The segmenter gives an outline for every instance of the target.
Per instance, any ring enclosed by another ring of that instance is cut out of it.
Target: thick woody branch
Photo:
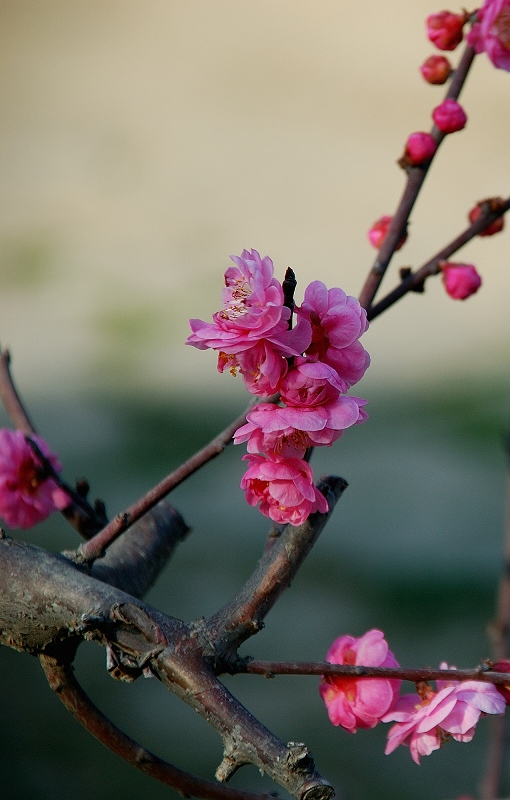
[[[91,701],[77,682],[73,674],[71,666],[62,664],[55,658],[42,655],[40,661],[51,688],[74,717],[90,733],[110,750],[141,771],[171,787],[183,795],[210,800],[270,800],[270,795],[261,795],[224,786],[196,777],[177,768],[147,750],[116,727]]]
[[[328,500],[329,510],[326,514],[314,513],[299,527],[288,525],[266,550],[251,576],[235,597],[206,622],[208,635],[212,641],[220,659],[225,661],[224,669],[229,670],[228,663],[242,642],[259,631],[263,626],[263,620],[284,590],[289,587],[297,572],[325,526],[337,502],[347,485],[344,479],[332,476],[323,480],[318,487]]]

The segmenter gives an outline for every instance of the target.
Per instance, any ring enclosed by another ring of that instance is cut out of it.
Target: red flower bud
[[[367,234],[370,242],[375,249],[380,249],[387,235],[388,230],[392,220],[392,216],[384,215],[374,223]],[[403,246],[407,238],[407,231],[398,243],[395,249],[398,250]]]
[[[450,51],[455,49],[462,40],[463,36],[463,27],[467,20],[467,15],[463,14],[459,15],[445,10],[428,16],[426,20],[427,32],[428,38],[438,49]]]
[[[418,165],[430,159],[434,154],[437,148],[437,144],[433,138],[429,133],[421,132],[415,132],[408,137],[404,155],[404,162],[413,166]]]
[[[469,212],[469,220],[472,224],[477,220],[484,209],[484,206],[489,205],[491,210],[495,210],[503,205],[503,199],[499,197],[497,198],[491,198],[487,200],[481,201]],[[500,232],[504,227],[504,217],[501,216],[479,233],[479,236],[489,236]]]
[[[433,84],[440,85],[445,83],[452,72],[452,68],[448,59],[441,55],[432,55],[426,59],[424,63],[421,65],[420,70],[423,77],[428,83]]]
[[[454,299],[463,300],[476,292],[483,281],[473,265],[449,262],[444,262],[439,265],[443,275],[443,281],[447,294]]]
[[[461,105],[455,99],[447,98],[438,106],[433,110],[432,117],[438,129],[443,133],[448,134],[462,129],[466,126],[467,117]]]

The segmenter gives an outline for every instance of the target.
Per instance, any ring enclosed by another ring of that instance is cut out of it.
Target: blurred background
[[[149,0],[69,1],[1,0],[0,13],[0,342],[11,349],[15,379],[39,430],[60,455],[68,481],[85,475],[112,515],[126,506],[236,416],[247,404],[242,382],[216,372],[214,355],[183,346],[190,316],[208,319],[219,308],[222,277],[229,255],[253,247],[272,257],[278,278],[290,264],[298,277],[297,301],[309,280],[318,279],[356,295],[375,256],[365,232],[378,217],[395,211],[405,179],[396,164],[409,132],[429,129],[431,108],[440,103],[445,89],[424,84],[417,68],[433,50],[424,33],[424,18],[436,9],[422,0],[359,4],[328,0]],[[425,295],[410,295],[376,321],[362,339],[373,363],[355,393],[369,399],[370,420],[314,459],[315,472],[341,474],[351,485],[299,576],[245,652],[261,658],[322,658],[334,637],[382,627],[400,664],[436,666],[441,659],[467,668],[491,653],[487,634],[501,562],[505,483],[502,437],[509,421],[508,232],[470,243],[456,259],[476,264],[485,283],[465,304],[448,299],[439,279],[430,281]],[[488,721],[482,721],[471,745],[450,744],[417,767],[404,748],[386,758],[383,728],[351,736],[330,726],[313,678],[228,678],[232,691],[282,739],[307,742],[321,770],[348,800],[373,798],[442,799],[475,792],[483,769]],[[51,694],[34,660],[4,648],[0,652],[0,700],[4,730],[0,761],[4,799],[44,800],[70,792],[76,800],[173,796],[172,792],[124,765],[80,729]],[[233,594],[260,555],[268,525],[256,510],[248,508],[239,489],[242,448],[231,449],[176,491],[172,499],[194,530],[147,599],[186,621],[210,613]],[[509,78],[481,55],[460,98],[470,119],[465,130],[445,140],[412,217],[409,241],[394,261],[384,287],[394,287],[400,265],[418,267],[465,227],[467,211],[481,198],[509,194]],[[221,758],[220,742],[204,723],[151,680],[123,686],[105,675],[103,651],[91,645],[78,655],[77,674],[96,702],[126,731],[177,765],[210,777]],[[57,551],[79,543],[61,519],[52,519],[25,535],[31,541]],[[232,781],[248,788],[274,788],[249,767]]]

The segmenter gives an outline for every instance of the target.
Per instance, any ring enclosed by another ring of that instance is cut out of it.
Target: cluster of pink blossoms
[[[43,465],[30,446],[21,430],[0,429],[0,516],[9,527],[26,529],[43,520],[56,510],[62,510],[70,504],[71,500],[64,490],[59,487],[53,479],[45,475]],[[33,439],[43,456],[48,459],[54,469],[58,471],[62,468],[55,454],[51,452],[45,440],[33,434]]]
[[[508,686],[498,687],[490,683],[472,680],[464,681],[437,681],[437,692],[427,683],[418,684],[419,693],[399,695],[401,681],[396,679],[325,676],[320,687],[320,693],[326,705],[331,722],[353,734],[358,729],[372,728],[380,722],[396,722],[389,731],[385,753],[390,754],[401,744],[409,747],[412,758],[419,765],[421,756],[430,754],[450,738],[462,742],[470,741],[474,735],[476,725],[483,714],[503,714],[510,699]],[[361,637],[343,636],[336,640],[328,651],[327,661],[336,664],[389,667],[399,667],[381,631],[372,629]],[[493,666],[495,670],[507,671],[510,665],[506,660]],[[444,661],[439,668],[449,669]]]
[[[302,305],[295,308],[296,326],[292,327],[292,312],[285,304],[282,286],[273,276],[273,263],[269,257],[261,258],[256,250],[244,251],[240,257],[231,256],[235,266],[226,270],[222,310],[214,314],[212,323],[190,319],[192,333],[185,342],[200,349],[218,350],[218,371],[223,372],[227,367],[233,375],[240,373],[249,392],[264,399],[279,391],[281,403],[261,402],[247,415],[247,421],[234,435],[235,444],[246,442],[248,453],[244,458],[249,465],[241,483],[248,502],[276,522],[300,525],[311,513],[328,511],[327,501],[314,485],[312,469],[303,457],[309,447],[330,445],[342,435],[345,429],[366,419],[365,400],[345,394],[363,375],[369,364],[369,356],[358,340],[368,327],[366,313],[357,300],[337,288],[329,289],[320,281],[314,281],[306,288]]]

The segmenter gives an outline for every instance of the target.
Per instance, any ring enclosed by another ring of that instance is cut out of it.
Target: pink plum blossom
[[[364,729],[372,728],[393,708],[399,694],[401,681],[396,679],[365,678],[361,679],[333,676],[325,676],[320,687],[320,694],[326,705],[330,720],[333,724],[342,726],[347,732],[355,733],[358,727]],[[381,630],[373,629],[358,638],[348,635],[338,638],[331,646],[326,657],[328,662],[336,664],[394,667],[399,666],[388,646]]]
[[[424,132],[415,132],[408,136],[405,148],[404,157],[404,161],[413,166],[419,165],[432,158],[437,148],[437,144],[431,134]]]
[[[343,392],[359,381],[370,364],[370,357],[358,340],[368,327],[366,313],[356,298],[349,296],[339,288],[328,289],[321,281],[313,281],[306,289],[302,306],[296,309],[298,317],[305,318],[312,325],[312,340],[305,353],[309,360],[320,361],[332,367],[338,373]]]
[[[461,682],[449,681],[437,681],[437,693],[428,684],[420,685],[420,694],[414,693],[401,696],[393,708],[382,717],[383,722],[396,722],[389,731],[385,753],[390,754],[401,744],[409,747],[411,756],[416,763],[420,764],[420,757],[440,748],[449,737],[461,742],[471,741],[474,735],[476,725],[482,714],[503,714],[505,709],[505,700],[493,684],[470,680]],[[440,669],[448,669],[448,665],[441,663]]]
[[[192,333],[185,342],[199,349],[211,348],[228,355],[241,353],[258,344],[262,339],[267,340],[280,355],[291,356],[301,354],[310,341],[310,332],[306,324],[289,331],[290,309],[283,305],[284,300],[282,287],[273,277],[273,263],[269,257],[261,258],[257,250],[244,250],[241,257],[230,256],[237,266],[226,270],[223,297],[224,308],[213,315],[213,324],[196,319],[189,320]]]
[[[370,242],[375,249],[380,249],[387,236],[388,230],[392,220],[392,216],[384,215],[375,222],[369,230],[367,234]],[[407,239],[407,231],[397,244],[395,250],[399,250],[403,246]]]
[[[0,515],[9,527],[26,529],[45,519],[54,511],[66,508],[71,501],[69,497],[56,483],[52,478],[45,477],[42,464],[27,441],[22,431],[16,430],[0,429]],[[52,453],[44,440],[34,434],[32,438],[44,456],[48,459],[55,470],[59,471],[61,466],[56,455]]]
[[[467,15],[463,14],[459,15],[445,10],[440,12],[429,15],[426,20],[427,34],[429,39],[438,49],[450,51],[455,49],[462,40],[463,36],[463,27],[467,20]]]
[[[419,69],[424,79],[429,83],[435,85],[442,85],[447,81],[452,72],[452,67],[449,60],[445,56],[439,55],[432,55],[426,59]]]
[[[477,19],[467,37],[468,42],[478,54],[485,51],[495,67],[510,71],[510,0],[486,0],[482,7],[478,10]]]
[[[245,491],[247,502],[253,506],[260,504],[259,510],[275,522],[297,526],[303,523],[311,513],[317,512],[326,513],[329,507],[326,499],[314,485],[312,469],[306,461],[295,458],[285,458],[274,455],[270,457],[249,454],[242,458],[250,463],[248,469],[241,481],[241,488]]]
[[[476,269],[473,265],[449,262],[439,265],[443,275],[443,281],[447,294],[454,299],[464,300],[476,292],[481,285],[482,280]]]
[[[442,133],[449,134],[460,130],[465,127],[467,120],[467,116],[462,107],[457,101],[451,98],[447,98],[438,106],[433,110],[432,117],[437,127]]]
[[[347,396],[339,396],[335,401],[315,406],[295,406],[283,407],[269,403],[258,404],[255,409],[247,414],[247,423],[234,433],[234,443],[238,444],[246,441],[248,453],[261,453],[282,455],[287,458],[303,458],[306,448],[314,446],[328,446],[341,437],[345,429],[353,425],[364,421],[367,417],[362,407],[367,402],[359,398]]]

